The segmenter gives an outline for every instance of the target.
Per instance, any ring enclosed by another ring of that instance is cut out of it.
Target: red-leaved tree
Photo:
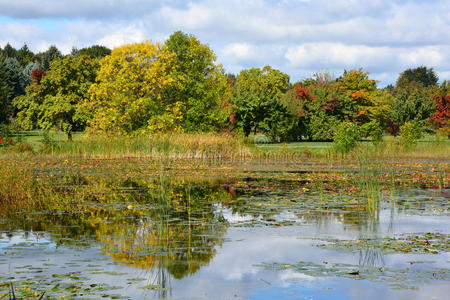
[[[447,135],[450,139],[450,94],[446,95],[440,95],[440,97],[435,98],[436,107],[436,111],[430,116],[430,120],[434,127],[438,129],[442,134]]]
[[[46,74],[43,69],[39,68],[33,70],[30,76],[33,82],[40,84],[42,78],[46,76]]]

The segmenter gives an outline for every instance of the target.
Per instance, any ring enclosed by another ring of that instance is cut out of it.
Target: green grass
[[[38,151],[42,147],[42,143],[44,131],[40,130],[35,130],[31,131],[23,131],[16,133],[16,138],[19,134],[24,142],[31,145],[34,151]],[[61,132],[51,131],[48,133],[51,140],[57,143],[62,143],[67,142],[67,135]],[[75,142],[81,140],[85,133],[73,133],[73,141]]]

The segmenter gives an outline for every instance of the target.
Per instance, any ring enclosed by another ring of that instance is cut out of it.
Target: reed
[[[43,200],[48,193],[48,190],[38,181],[32,176],[32,172],[30,170],[20,167],[15,164],[3,161],[0,165],[0,202],[3,207],[22,209],[31,208],[40,205],[41,200]]]
[[[59,207],[63,207],[68,203],[72,201],[72,194],[55,190],[49,181],[43,179],[36,176],[31,169],[27,168],[22,164],[2,160],[0,166],[0,206],[3,208],[0,213],[13,212],[19,212],[40,209],[55,209]]]
[[[24,140],[23,147],[6,147],[0,148],[0,157],[34,155],[45,158],[50,156],[56,159],[86,158],[107,159],[138,158],[154,160],[166,164],[176,161],[191,161],[194,166],[199,162],[203,165],[229,165],[247,163],[266,165],[297,164],[307,161],[325,162],[331,165],[354,163],[358,161],[356,157],[363,156],[372,161],[387,161],[404,160],[408,161],[431,160],[447,160],[450,154],[450,141],[444,140],[422,140],[414,148],[404,149],[396,138],[387,137],[379,143],[375,144],[365,141],[361,142],[352,150],[344,156],[336,151],[331,147],[319,147],[321,143],[307,143],[308,146],[303,146],[298,143],[290,144],[276,144],[258,145],[242,137],[230,134],[208,133],[169,133],[150,136],[141,136],[129,137],[119,136],[113,137],[86,135],[79,135],[74,142],[52,140],[49,136],[31,147]]]
[[[219,159],[230,158],[250,152],[241,139],[232,135],[220,134],[201,134],[173,133],[171,134],[161,134],[150,136],[122,137],[87,136],[76,142],[64,142],[58,143],[58,147],[53,147],[51,154],[56,155],[63,155],[87,157],[107,158],[126,157],[142,157],[153,158],[164,157],[174,159],[185,159],[212,158]]]

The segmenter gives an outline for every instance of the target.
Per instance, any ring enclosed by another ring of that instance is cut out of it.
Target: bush
[[[24,142],[19,142],[14,144],[8,148],[8,152],[21,153],[27,153],[25,152],[34,153],[33,148],[31,144]]]
[[[400,143],[402,147],[406,150],[412,149],[416,146],[417,142],[422,136],[423,132],[423,128],[419,124],[412,122],[406,122],[405,124],[400,127]]]
[[[377,144],[381,142],[383,137],[383,129],[381,125],[376,121],[372,121],[370,122],[365,124],[361,126],[361,136],[365,137],[369,137],[371,138],[373,143]]]
[[[339,124],[335,132],[334,141],[334,148],[338,153],[345,154],[347,153],[355,147],[360,137],[360,132],[358,127],[356,124],[349,122],[344,122]]]

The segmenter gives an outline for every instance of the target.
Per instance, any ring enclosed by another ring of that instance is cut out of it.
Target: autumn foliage
[[[33,82],[37,84],[41,84],[40,83],[42,79],[42,78],[46,76],[46,74],[44,70],[40,68],[36,68],[38,69],[33,70],[30,76]]]
[[[436,110],[430,117],[431,123],[438,129],[445,134],[450,137],[450,94],[446,95],[441,95],[435,99],[436,106]]]
[[[314,100],[314,97],[310,95],[310,93],[308,89],[300,86],[296,88],[295,89],[296,95],[296,99],[301,100]]]

